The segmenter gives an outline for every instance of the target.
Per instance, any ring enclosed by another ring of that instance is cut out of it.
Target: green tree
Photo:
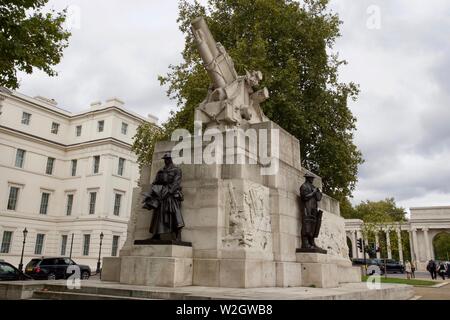
[[[385,223],[402,222],[406,221],[406,213],[405,209],[401,207],[397,207],[396,203],[394,198],[390,198],[380,201],[369,201],[362,202],[353,209],[353,215],[349,218],[356,219],[360,219],[367,223]]]
[[[157,141],[162,139],[164,135],[164,129],[150,123],[144,123],[138,127],[135,135],[133,139],[132,151],[137,154],[138,157],[137,162],[141,165],[151,165],[152,161],[152,157],[155,145]]]
[[[12,89],[17,89],[19,86],[19,81],[17,77],[17,71],[22,71],[31,74],[34,68],[40,69],[50,76],[54,76],[58,74],[52,67],[60,62],[63,53],[63,49],[68,46],[68,39],[71,34],[62,28],[66,18],[66,11],[58,12],[52,11],[45,13],[42,11],[49,0],[0,0],[0,85]]]
[[[355,210],[349,199],[346,197],[344,197],[340,202],[340,212],[342,217],[346,219],[353,219],[355,216]]]
[[[433,240],[433,246],[435,253],[435,258],[438,260],[445,261],[449,261],[450,255],[450,234],[445,232],[442,232],[435,236]]]
[[[357,99],[358,87],[353,83],[343,83],[338,81],[338,68],[347,63],[332,52],[336,38],[340,36],[339,30],[340,22],[338,15],[328,10],[328,0],[306,0],[301,3],[291,0],[210,0],[205,7],[196,1],[189,3],[185,0],[181,0],[179,4],[180,12],[178,20],[180,29],[185,35],[184,61],[178,65],[171,65],[169,74],[160,78],[161,84],[168,86],[167,95],[178,102],[178,111],[173,113],[165,126],[168,132],[179,127],[193,130],[194,110],[206,96],[209,83],[209,79],[198,54],[190,29],[190,23],[195,17],[204,16],[216,40],[225,46],[233,60],[239,74],[244,74],[245,70],[261,70],[265,77],[260,87],[269,87],[271,98],[262,105],[266,115],[300,140],[301,146],[302,165],[323,177],[324,192],[340,200],[351,194],[357,181],[358,165],[363,162],[361,154],[353,142],[356,121],[347,105],[349,99]]]
[[[390,244],[393,257],[399,258],[399,250],[397,234],[396,230],[398,223],[406,221],[406,212],[404,208],[397,206],[394,198],[389,198],[381,201],[368,201],[362,202],[351,210],[346,210],[350,215],[344,217],[348,219],[360,219],[364,221],[364,223],[362,231],[367,243],[371,248],[376,244],[375,237],[377,233],[379,240],[379,246],[381,249],[381,258],[387,258],[387,248],[386,233],[388,232],[390,236]],[[401,245],[404,253],[404,257],[409,257],[409,241],[407,236],[404,232],[402,235],[402,243]],[[375,257],[374,252],[371,257]]]

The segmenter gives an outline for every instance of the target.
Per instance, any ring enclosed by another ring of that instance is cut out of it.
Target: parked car
[[[31,280],[31,277],[28,276],[12,265],[8,263],[1,259],[0,264],[0,281],[14,281],[27,280]]]
[[[79,269],[79,274],[81,279],[86,280],[91,276],[91,270],[89,266],[76,264],[72,259],[63,257],[51,257],[49,258],[36,258],[31,260],[27,265],[25,269],[25,273],[31,277],[36,280],[47,280],[66,279],[72,275],[75,271],[73,269],[68,271],[69,266],[77,266]]]
[[[380,265],[379,261],[376,260],[378,259],[372,259],[366,258],[368,259],[358,258],[354,258],[356,259],[352,259],[352,262],[353,266],[363,266],[365,262],[368,268],[368,274],[374,274],[375,272],[376,271],[372,268],[369,267],[371,266],[377,266],[380,270],[381,274],[384,274],[384,265]]]
[[[405,272],[405,268],[403,264],[400,263],[400,262],[393,259],[380,259],[376,259],[380,265],[381,264],[382,266],[386,265],[387,274],[388,273],[403,273]],[[386,260],[386,264],[385,265],[385,260]]]

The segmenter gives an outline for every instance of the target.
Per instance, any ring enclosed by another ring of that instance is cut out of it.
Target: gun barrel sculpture
[[[215,40],[203,17],[199,17],[192,21],[191,26],[192,31],[198,50],[200,56],[211,81],[211,85],[206,98],[199,106],[196,110],[195,120],[204,123],[209,127],[217,127],[221,129],[232,128],[248,123],[258,123],[267,120],[259,105],[269,97],[269,91],[265,88],[255,92],[254,88],[257,87],[262,79],[262,73],[257,71],[247,72],[245,76],[238,76],[233,61],[223,46]]]
[[[214,88],[223,88],[235,81],[238,77],[233,64],[225,49],[221,44],[216,42],[207,25],[203,17],[195,19],[192,23],[192,29],[200,55],[204,63],[204,65],[212,81]]]

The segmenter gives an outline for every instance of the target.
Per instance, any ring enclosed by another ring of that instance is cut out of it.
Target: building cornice
[[[30,214],[26,214],[14,212],[15,213],[4,212],[0,212],[0,216],[5,217],[20,219],[28,220],[32,220],[47,223],[62,223],[85,222],[103,222],[124,223],[128,223],[128,220],[122,217],[116,218],[105,216],[87,216],[69,217],[71,216],[58,217],[46,215]]]
[[[450,211],[450,206],[432,206],[428,207],[413,207],[409,209],[411,210],[436,210],[449,209]]]
[[[14,99],[19,101],[45,110],[63,117],[69,120],[74,120],[78,118],[84,117],[100,113],[112,111],[116,111],[136,120],[141,123],[147,122],[151,123],[149,120],[139,115],[118,107],[112,106],[100,109],[90,110],[76,114],[72,114],[68,111],[61,109],[57,107],[50,107],[40,103],[34,102],[32,97],[22,97],[12,92],[8,94],[4,92],[3,96],[9,98]]]
[[[53,141],[31,134],[15,129],[0,125],[0,131],[5,131],[11,134],[13,134],[19,137],[26,137],[42,143],[42,142],[53,147],[58,147],[67,151],[74,149],[88,147],[93,145],[106,144],[114,144],[120,147],[125,148],[131,150],[131,144],[124,142],[113,137],[110,137],[82,142],[73,144],[65,144],[58,142]]]

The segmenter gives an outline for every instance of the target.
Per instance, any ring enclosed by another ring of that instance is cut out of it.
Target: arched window
[[[433,240],[433,248],[435,255],[435,259],[441,261],[450,261],[450,233],[448,232],[441,232],[436,235]]]

